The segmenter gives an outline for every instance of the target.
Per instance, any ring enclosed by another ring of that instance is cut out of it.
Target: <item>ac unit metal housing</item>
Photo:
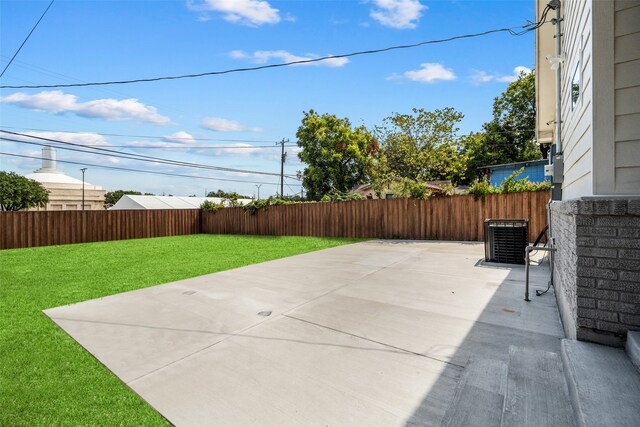
[[[484,240],[485,246],[485,261],[490,262],[516,264],[525,264],[525,250],[528,244],[528,219],[486,219]]]

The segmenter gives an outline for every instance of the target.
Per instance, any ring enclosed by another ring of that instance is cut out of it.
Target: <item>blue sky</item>
[[[118,150],[190,162],[256,171],[279,172],[279,150],[271,147],[284,137],[293,141],[304,111],[311,109],[349,118],[354,124],[375,125],[394,112],[407,113],[414,107],[432,109],[452,106],[465,114],[460,133],[478,130],[491,116],[492,99],[505,89],[517,69],[532,68],[534,60],[533,32],[518,38],[502,34],[374,55],[262,71],[161,82],[102,87],[51,89],[2,89],[0,93],[0,128],[83,144],[113,146]],[[2,85],[54,84],[131,79],[203,72],[274,63],[417,42],[518,25],[534,19],[534,1],[437,1],[419,0],[321,1],[222,0],[174,1],[56,1],[1,80]],[[211,180],[156,176],[88,167],[87,180],[108,190],[125,188],[162,194],[189,195],[222,188],[252,195],[257,191],[254,182],[264,182],[259,195],[265,196],[276,192],[277,177],[186,168],[58,150],[59,160],[249,181],[245,182],[218,182]],[[0,65],[4,68],[49,1],[0,1]],[[27,174],[38,168],[41,161],[0,156],[0,169]],[[1,151],[39,157],[39,147],[0,140]],[[285,172],[293,174],[304,167],[295,158],[295,147],[289,147]],[[58,165],[70,176],[80,177],[79,165]],[[300,192],[295,180],[287,180],[285,193]],[[215,144],[225,148],[200,148]]]

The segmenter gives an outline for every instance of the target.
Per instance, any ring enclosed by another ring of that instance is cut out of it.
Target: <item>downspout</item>
[[[556,246],[554,230],[552,226],[552,222],[551,205],[553,200],[562,200],[562,185],[564,170],[562,138],[562,93],[561,89],[562,81],[562,61],[559,60],[557,64],[555,85],[556,95],[555,126],[555,148],[550,155],[554,171],[552,178],[552,185],[551,196],[547,208],[549,231],[548,235],[549,247],[554,250],[549,250],[550,268],[550,279],[549,286],[555,286],[554,281],[554,262]],[[561,28],[561,8],[562,4],[560,0],[551,0],[548,5],[555,9],[555,18],[551,21],[555,27],[554,41],[555,43],[555,54],[558,59],[562,58],[562,52],[561,39],[562,35]]]
[[[561,29],[561,2],[558,0],[551,0],[548,6],[555,10],[555,17],[551,21],[555,28],[554,40],[555,42],[555,58],[556,62],[552,65],[556,72],[555,86],[556,96],[555,123],[554,139],[555,141],[551,154],[551,163],[553,168],[551,198],[553,200],[562,200],[562,187],[564,168],[563,156],[562,131],[562,67],[563,61],[561,41],[562,34]]]
[[[561,84],[562,62],[558,62],[558,66],[556,70],[556,80],[555,84],[556,94],[555,130],[556,142],[556,155],[562,155],[562,138],[561,101],[562,101],[561,94]],[[558,7],[555,9],[556,15],[552,22],[555,26],[555,33],[554,37],[555,41],[555,53],[557,58],[561,58],[562,53],[561,52],[561,17],[560,6],[558,3]]]

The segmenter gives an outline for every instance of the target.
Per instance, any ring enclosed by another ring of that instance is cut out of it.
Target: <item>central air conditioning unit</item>
[[[528,219],[486,219],[484,240],[485,246],[485,261],[490,262],[517,264],[525,264],[525,250],[528,244]]]

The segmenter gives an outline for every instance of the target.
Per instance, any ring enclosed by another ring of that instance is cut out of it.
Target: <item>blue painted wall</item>
[[[490,181],[491,185],[498,187],[507,177],[524,166],[524,170],[516,179],[520,179],[528,177],[529,181],[537,183],[550,180],[550,177],[544,176],[544,166],[549,162],[546,160],[530,162],[525,166],[524,164],[502,165],[494,166],[488,168],[490,172]]]

